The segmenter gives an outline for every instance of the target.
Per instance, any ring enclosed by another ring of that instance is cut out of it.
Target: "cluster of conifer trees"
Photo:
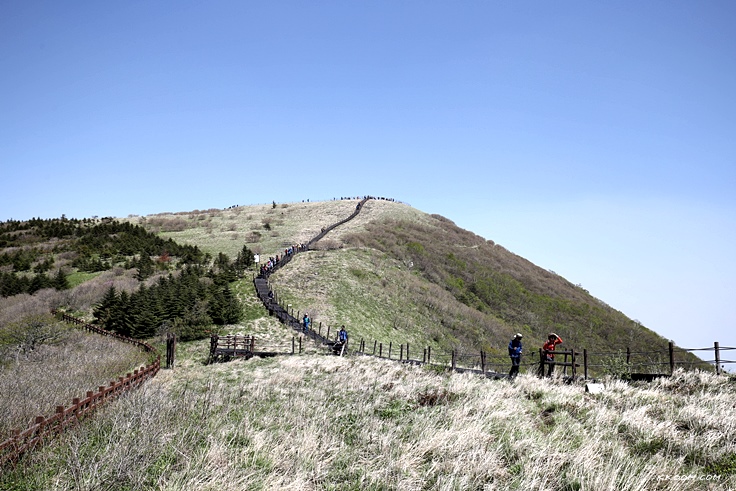
[[[236,323],[242,318],[242,305],[230,288],[228,275],[211,269],[206,272],[204,266],[192,265],[183,269],[179,275],[162,276],[153,286],[148,287],[141,285],[138,290],[130,294],[124,291],[118,291],[113,287],[109,288],[101,301],[94,309],[95,322],[103,328],[131,337],[144,338],[156,335],[160,330],[176,332],[181,340],[189,340],[208,336],[213,324],[220,325]]]
[[[65,274],[59,269],[55,275],[49,276],[45,273],[40,273],[33,276],[24,276],[18,275],[13,272],[0,272],[0,296],[6,297],[26,293],[32,294],[44,288],[54,288],[58,290],[63,290],[69,288],[69,283]]]
[[[35,292],[43,288],[65,289],[70,285],[61,267],[53,276],[46,275],[53,267],[55,254],[72,251],[77,255],[71,265],[78,270],[91,272],[108,270],[116,266],[136,270],[136,278],[142,281],[160,271],[170,271],[149,288],[143,284],[133,294],[110,287],[94,310],[95,321],[102,327],[130,337],[150,337],[162,330],[177,332],[182,341],[207,336],[213,325],[222,325],[239,322],[243,307],[228,285],[238,279],[253,262],[253,253],[245,245],[234,261],[221,252],[215,259],[193,246],[179,244],[170,239],[165,240],[139,226],[110,219],[71,220],[64,218],[51,220],[33,219],[25,222],[13,221],[0,223],[0,248],[13,248],[0,254],[0,295],[5,296]],[[53,249],[49,251],[49,239],[56,239]],[[181,270],[179,274],[172,274],[173,269]]]
[[[24,222],[11,220],[0,224],[0,247],[10,250],[0,254],[0,267],[4,267],[5,271],[0,271],[0,295],[5,297],[25,293],[32,294],[43,288],[65,289],[69,287],[68,280],[61,269],[51,276],[47,275],[54,264],[54,255],[64,252],[75,251],[77,256],[70,265],[79,271],[90,272],[105,271],[117,266],[127,269],[138,268],[138,279],[145,279],[157,270],[167,270],[171,268],[171,260],[175,257],[177,266],[205,263],[212,259],[194,246],[178,244],[171,239],[165,240],[139,226],[110,219],[92,220],[62,219],[43,219],[35,218]],[[55,246],[49,252],[48,247],[42,248],[39,244],[48,244],[49,239],[55,239]],[[157,257],[157,262],[152,261],[151,256]]]

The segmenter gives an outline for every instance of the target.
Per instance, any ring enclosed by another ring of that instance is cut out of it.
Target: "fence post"
[[[627,366],[630,365],[631,352],[630,347],[627,346],[626,358],[626,362]],[[629,369],[630,371],[630,368]]]
[[[672,375],[674,371],[675,367],[674,352],[674,346],[672,341],[668,342],[669,353],[670,375]]]
[[[455,370],[456,366],[456,352],[453,348],[451,355],[451,367],[453,371]]]
[[[374,340],[373,355],[377,354],[376,353],[377,340]]]
[[[482,350],[480,352],[481,370],[484,375],[486,371],[486,369],[485,352]]]
[[[584,373],[584,379],[587,380],[588,378],[588,356],[587,349],[584,349],[583,352]]]
[[[292,336],[292,351],[291,353],[292,355],[295,354],[295,338],[296,337]]]
[[[573,346],[571,350],[572,352],[571,358],[572,366],[572,371],[571,369],[573,381],[575,379],[576,375],[576,355],[574,347]]]
[[[331,326],[327,326],[327,331],[326,338],[329,342],[330,332]]]
[[[391,340],[389,344],[388,359],[391,359],[392,347],[392,342]]]
[[[400,360],[398,361],[403,361],[404,347],[402,343],[400,346]]]
[[[382,343],[383,342],[379,343],[379,357],[382,357]]]
[[[167,346],[166,357],[167,355],[166,364],[166,368],[173,369],[175,364],[176,335],[173,333],[167,333]]]
[[[322,323],[320,320],[318,334],[321,336]]]
[[[300,335],[299,340],[299,352],[301,355],[302,351],[302,338]]]
[[[714,342],[715,363],[716,365],[716,373],[717,375],[721,375],[720,359],[719,346],[719,342]]]
[[[431,363],[431,346],[428,346],[427,349],[427,363]]]
[[[214,361],[215,356],[219,337],[217,336],[219,335],[213,335],[211,336],[210,357],[210,361]]]
[[[406,348],[406,360],[408,361],[410,360],[409,351],[409,344],[407,341]]]
[[[539,347],[539,359],[540,357],[539,375],[540,377],[544,377],[544,374],[545,362],[543,350]]]

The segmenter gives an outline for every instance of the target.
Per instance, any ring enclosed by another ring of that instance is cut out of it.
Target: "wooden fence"
[[[725,365],[736,364],[736,360],[722,359],[722,353],[736,350],[732,347],[721,347],[717,341],[712,348],[678,348],[670,341],[665,349],[642,352],[633,352],[629,348],[616,352],[590,352],[585,348],[581,352],[573,349],[553,351],[555,355],[554,365],[561,368],[560,373],[566,377],[576,378],[580,376],[579,369],[583,369],[582,378],[589,379],[593,371],[599,371],[620,369],[633,379],[649,379],[661,376],[670,376],[677,367],[702,366],[706,364],[715,365],[716,373],[721,374]],[[445,369],[466,372],[473,372],[496,378],[504,378],[511,365],[509,357],[505,355],[492,355],[485,351],[470,352],[458,350],[442,351],[434,350],[430,346],[411,351],[409,343],[396,345],[391,342],[385,344],[377,341],[369,343],[362,339],[354,353],[416,364],[423,364]],[[538,358],[526,356],[531,360],[521,365],[540,374],[544,374],[550,365],[543,356],[547,353],[540,348]],[[715,358],[698,361],[687,361],[683,359],[682,353],[691,353],[696,351],[712,351]]]
[[[226,361],[237,357],[249,358],[253,356],[266,357],[282,355],[290,355],[302,352],[302,337],[292,336],[290,349],[283,345],[269,345],[257,340],[254,336],[246,335],[228,335],[224,336],[212,335],[210,341],[210,350],[208,363],[212,363],[220,361]]]
[[[74,398],[70,406],[57,406],[55,414],[49,417],[37,416],[33,425],[23,430],[14,430],[9,438],[0,443],[0,467],[10,462],[15,462],[26,452],[32,450],[70,426],[74,425],[101,406],[117,397],[121,394],[137,387],[157,374],[160,368],[160,355],[151,345],[142,341],[120,335],[85,323],[79,319],[65,314],[54,311],[53,313],[63,320],[81,326],[86,330],[99,334],[112,337],[139,346],[146,351],[156,355],[155,359],[147,365],[113,381],[107,386],[101,386],[95,391],[88,391],[85,398]]]

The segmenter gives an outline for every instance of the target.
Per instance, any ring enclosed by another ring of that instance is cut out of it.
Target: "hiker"
[[[311,323],[311,319],[309,317],[307,313],[305,313],[303,317],[303,331],[306,335],[309,331],[309,328]]]
[[[509,374],[509,379],[513,379],[517,376],[519,371],[522,352],[522,343],[521,341],[522,337],[522,333],[518,333],[513,337],[508,346],[508,350],[512,365]]]
[[[548,366],[547,377],[551,377],[554,369],[554,353],[556,345],[561,344],[563,341],[561,337],[554,333],[550,333],[547,340],[544,344],[542,348],[544,353],[545,358],[545,362]],[[541,374],[543,374],[544,368],[540,367]]]
[[[343,355],[347,346],[348,339],[348,335],[344,325],[343,325],[338,333],[336,341],[332,348],[334,354],[339,356]]]
[[[338,341],[341,343],[347,343],[348,339],[348,334],[346,330],[344,325],[342,325],[340,330],[338,334]]]

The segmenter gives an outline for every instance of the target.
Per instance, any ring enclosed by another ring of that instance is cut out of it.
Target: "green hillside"
[[[733,377],[677,369],[673,376],[645,383],[602,378],[606,389],[597,395],[586,392],[585,382],[536,378],[533,363],[512,382],[365,356],[335,357],[303,338],[303,351],[295,355],[206,364],[209,338],[178,343],[176,365],[68,431],[0,471],[0,489],[173,489],[330,489],[415,490],[732,489],[736,483],[736,461]],[[190,261],[203,274],[194,282],[231,293],[240,307],[238,322],[206,328],[256,336],[259,345],[288,353],[295,332],[269,315],[255,295],[252,279],[256,269],[232,270],[229,263],[246,249],[268,257],[295,243],[305,242],[355,210],[356,200],[278,204],[128,218],[117,223],[97,220],[69,223],[29,221],[4,224],[0,236],[4,243],[2,273],[25,284],[43,284],[35,276],[67,278],[66,284],[0,297],[0,382],[8,413],[0,428],[0,439],[67,401],[139,365],[141,353],[120,349],[110,339],[80,333],[48,316],[51,307],[61,308],[91,321],[112,287],[130,300],[136,292],[160,290],[174,278],[186,279]],[[411,345],[415,359],[425,345],[437,352],[477,353],[481,349],[498,355],[503,372],[509,368],[504,346],[513,333],[523,331],[527,353],[533,353],[551,329],[562,335],[566,345],[615,355],[627,346],[634,353],[666,348],[665,340],[569,282],[454,224],[400,203],[372,199],[355,219],[336,229],[269,278],[281,302],[327,326],[347,325],[352,339]],[[158,301],[158,306],[184,309],[172,326],[189,318],[191,301]],[[205,296],[193,305],[211,306],[213,300]],[[678,362],[693,360],[693,355],[678,353]],[[162,329],[150,340],[161,347]],[[146,250],[155,259],[151,272]]]
[[[330,326],[346,325],[356,348],[357,341],[398,345],[409,343],[416,357],[428,345],[438,354],[453,351],[477,355],[483,349],[505,365],[505,347],[515,332],[523,333],[527,364],[536,361],[535,353],[550,331],[563,337],[563,348],[588,349],[592,365],[611,364],[611,356],[630,350],[632,362],[642,365],[639,371],[658,372],[667,371],[667,340],[566,280],[510,252],[502,246],[460,228],[443,216],[429,215],[402,203],[384,200],[369,200],[354,220],[340,226],[269,279],[281,302],[297,312],[309,312],[315,323]],[[321,202],[282,203],[129,217],[116,226],[110,219],[29,221],[3,224],[3,289],[24,287],[31,293],[60,283],[59,291],[79,286],[90,291],[83,301],[69,291],[54,304],[88,315],[105,292],[102,286],[112,284],[119,291],[133,292],[144,279],[149,290],[163,276],[191,262],[221,271],[224,261],[234,261],[243,250],[258,253],[266,260],[294,244],[306,243],[327,227],[347,217],[355,210],[356,198]],[[242,304],[253,299],[252,269],[230,277],[230,286]],[[261,315],[257,306],[243,319],[242,328],[231,326],[233,332],[247,330],[248,322]],[[201,319],[209,318],[181,307],[185,319],[200,318],[198,332],[206,331]],[[699,363],[690,353],[676,352],[677,362]],[[156,315],[141,332],[155,332]],[[149,264],[147,274],[141,275],[142,264]],[[158,312],[167,310],[158,303]]]

